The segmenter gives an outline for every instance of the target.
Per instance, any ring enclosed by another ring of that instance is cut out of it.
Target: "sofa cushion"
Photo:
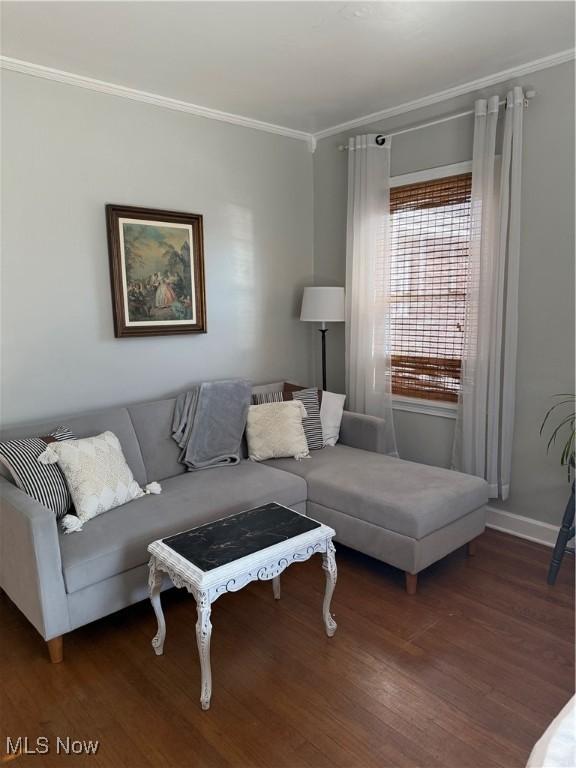
[[[172,437],[172,427],[174,408],[176,400],[172,398],[159,401],[137,404],[128,408],[140,446],[144,463],[149,481],[160,481],[184,473],[187,469],[178,460],[181,450]]]
[[[282,458],[269,460],[265,462],[265,466],[268,466],[298,475],[306,480],[309,475],[325,467],[332,466],[335,461],[346,461],[345,457],[349,456],[352,457],[357,450],[361,455],[365,455],[367,451],[362,451],[338,444],[337,446],[331,446],[311,453],[309,458],[304,459],[300,461],[296,461],[290,458]],[[354,453],[348,454],[349,450]]]
[[[164,481],[161,495],[150,495],[116,508],[89,521],[81,533],[60,536],[62,564],[67,593],[71,593],[120,573],[144,564],[148,561],[147,545],[156,539],[268,502],[275,501],[288,506],[306,501],[306,482],[294,475],[250,462],[242,462],[235,466],[216,468],[180,475]]]
[[[336,445],[316,452],[308,459],[298,462],[287,459],[271,460],[266,464],[304,477],[308,484],[308,500],[415,539],[420,539],[486,504],[488,500],[487,484],[483,479],[450,470],[411,462],[342,445]]]

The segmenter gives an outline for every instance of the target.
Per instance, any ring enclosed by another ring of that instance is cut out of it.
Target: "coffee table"
[[[280,599],[280,574],[291,564],[307,560],[316,553],[322,554],[326,581],[323,605],[323,617],[326,634],[331,638],[336,630],[336,624],[330,612],[330,605],[337,578],[333,529],[277,503],[270,503],[183,532],[150,544],[149,578],[150,598],[158,623],[158,631],[151,643],[157,655],[162,655],[166,634],[166,627],[160,596],[164,574],[168,574],[174,586],[185,589],[195,597],[197,608],[196,634],[201,670],[201,707],[209,710],[212,691],[210,656],[211,622],[211,604],[223,594],[237,591],[254,580],[272,580],[274,599]]]

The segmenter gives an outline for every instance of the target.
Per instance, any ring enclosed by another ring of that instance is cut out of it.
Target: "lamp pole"
[[[322,336],[322,387],[323,391],[327,391],[326,378],[326,336],[327,330],[325,322],[322,322],[322,327],[323,328],[319,329]]]

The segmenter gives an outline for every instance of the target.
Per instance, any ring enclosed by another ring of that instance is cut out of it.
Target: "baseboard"
[[[558,535],[559,527],[554,525],[511,513],[488,505],[487,510],[487,527],[550,547],[554,546]]]

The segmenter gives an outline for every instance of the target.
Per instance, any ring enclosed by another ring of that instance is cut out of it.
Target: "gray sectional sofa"
[[[117,436],[136,479],[142,486],[151,481],[160,481],[163,494],[147,496],[92,519],[79,534],[63,535],[58,529],[54,514],[15,487],[6,477],[0,477],[0,586],[48,642],[52,661],[60,661],[63,634],[147,597],[147,545],[154,539],[270,501],[276,501],[333,526],[338,541],[406,571],[408,592],[415,592],[417,573],[455,549],[473,540],[484,531],[487,488],[483,480],[442,469],[403,461],[382,454],[382,421],[345,411],[339,445],[314,452],[308,460],[279,459],[260,464],[246,461],[234,466],[187,473],[178,461],[179,448],[170,437],[174,399],[170,399],[89,413],[57,421],[69,425],[79,438],[111,429]],[[53,420],[6,430],[0,434],[2,440],[48,433],[56,424]]]

